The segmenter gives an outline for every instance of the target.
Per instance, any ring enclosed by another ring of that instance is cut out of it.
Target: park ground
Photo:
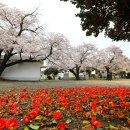
[[[46,88],[57,87],[73,87],[88,86],[117,86],[117,87],[119,86],[130,87],[130,79],[124,79],[122,80],[114,80],[110,81],[104,80],[81,80],[77,81],[73,80],[54,80],[56,81],[51,80],[47,81],[49,80],[41,81],[2,81],[1,79],[0,84],[0,90],[6,89],[4,90],[10,89],[16,87],[31,87],[35,88],[42,87]]]
[[[6,125],[11,120],[15,120],[15,125],[17,128],[17,130],[24,130],[22,129],[32,130],[36,129],[37,130],[65,130],[67,127],[67,130],[92,130],[92,128],[96,130],[129,130],[130,120],[129,108],[130,104],[130,100],[129,96],[130,90],[130,80],[114,80],[110,81],[104,80],[78,80],[80,81],[72,80],[54,80],[46,81],[48,80],[40,81],[9,81],[1,80],[0,85],[1,111],[0,116],[2,116],[1,120],[4,120]],[[64,89],[37,89],[40,87],[44,88],[48,88],[67,87]],[[91,86],[84,89],[82,88],[76,88],[81,86]],[[105,86],[103,87],[93,87],[95,86]],[[2,127],[7,129],[7,125]],[[26,123],[25,118],[28,119]],[[8,91],[2,91],[6,89]],[[70,88],[71,89],[66,89],[66,88]],[[112,87],[105,87],[110,86]],[[69,87],[76,87],[72,88]],[[120,88],[113,88],[118,87]]]

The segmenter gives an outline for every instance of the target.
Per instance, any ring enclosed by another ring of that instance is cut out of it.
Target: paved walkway
[[[40,86],[43,87],[47,88],[52,87],[57,87],[61,86],[66,87],[85,86],[123,86],[130,87],[130,80],[116,80],[110,81],[102,80],[104,81],[100,80],[87,80],[81,81],[65,80],[58,80],[56,81],[42,81],[36,82],[38,81],[31,82],[27,81],[29,82],[25,81],[27,82],[21,81],[0,81],[0,90],[3,89],[9,89],[15,87],[24,87],[29,86],[27,87],[32,87],[36,88]]]

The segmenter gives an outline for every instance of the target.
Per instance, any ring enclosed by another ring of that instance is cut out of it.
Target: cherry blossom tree
[[[46,34],[43,27],[39,25],[37,9],[31,12],[27,12],[21,11],[15,8],[10,8],[5,5],[1,4],[0,5],[0,76],[5,69],[6,68],[16,64],[24,62],[33,62],[45,60],[51,55],[52,55],[54,49],[54,52],[60,48],[58,48],[59,44],[64,44],[64,42],[66,42],[64,38],[65,37],[60,34],[56,34],[52,33]]]
[[[105,69],[107,73],[107,80],[111,80],[112,78],[112,73],[116,73],[119,72],[125,67],[126,69],[129,68],[129,60],[125,55],[124,56],[122,51],[119,47],[115,46],[112,46],[108,47],[102,50],[98,51],[97,55],[93,58],[96,60],[93,61],[93,65],[94,67],[100,69],[98,70],[102,70]]]
[[[61,50],[57,53],[56,57],[55,55],[51,55],[49,58],[50,63],[57,66],[58,67],[63,69],[68,70],[75,76],[76,80],[79,80],[80,79],[79,74],[81,69],[85,67],[85,66],[90,64],[90,60],[95,53],[96,53],[96,49],[94,45],[92,44],[86,44],[84,43],[76,47],[72,47],[69,43],[67,44],[65,44],[67,45],[63,47],[65,48],[61,48]]]

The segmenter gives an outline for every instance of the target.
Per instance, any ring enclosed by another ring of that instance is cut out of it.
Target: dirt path
[[[27,82],[22,81],[18,82],[20,81],[0,81],[0,90],[3,89],[8,89],[16,87],[28,87],[26,86],[36,88],[41,86],[46,88],[51,87],[57,87],[61,86],[65,87],[84,86],[123,86],[130,87],[130,80],[115,80],[111,81],[101,80],[89,80],[79,81],[67,80],[69,81],[65,80],[58,80],[56,81],[38,81],[38,82],[36,81],[32,82],[28,81],[30,82],[25,81]]]

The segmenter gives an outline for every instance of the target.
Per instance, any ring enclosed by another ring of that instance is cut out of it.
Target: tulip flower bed
[[[30,88],[18,89],[20,88],[15,88],[9,91],[4,91],[0,92],[0,130],[129,130],[130,128],[130,88],[124,87],[101,87],[95,86],[97,87],[81,87],[61,88],[63,87],[55,88],[40,88],[36,89]]]

